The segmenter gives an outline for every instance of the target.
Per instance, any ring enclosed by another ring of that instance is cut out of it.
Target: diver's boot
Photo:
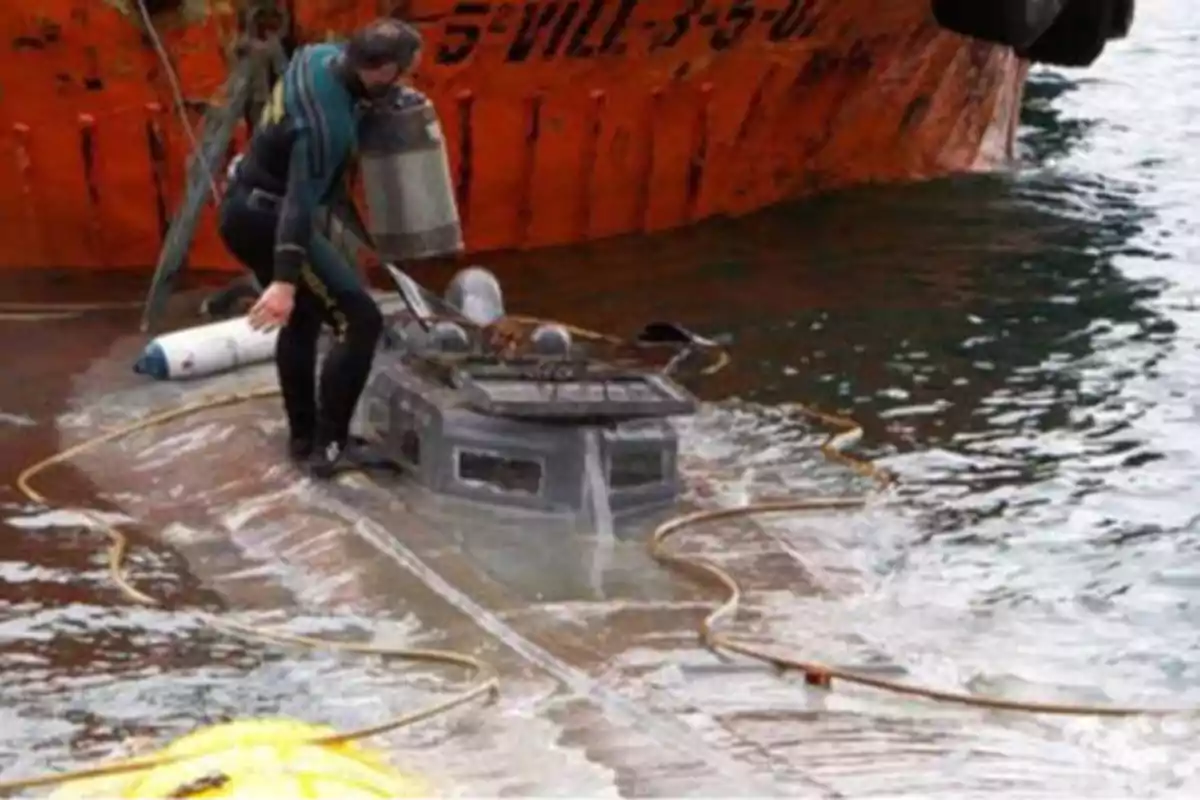
[[[289,458],[296,462],[305,462],[311,457],[314,449],[314,444],[311,437],[299,436],[290,437],[287,445]]]
[[[341,442],[335,440],[328,442],[322,446],[315,446],[307,459],[307,466],[312,477],[322,480],[331,479],[343,466],[343,455],[345,451],[345,445]]]
[[[361,437],[349,436],[346,442],[332,441],[320,448],[315,448],[307,460],[307,464],[310,474],[315,478],[327,480],[340,472],[370,470],[376,470],[398,472],[402,471],[400,465],[377,451],[375,444]]]

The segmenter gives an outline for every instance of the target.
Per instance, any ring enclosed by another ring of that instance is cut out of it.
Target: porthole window
[[[537,460],[505,457],[494,454],[464,449],[457,452],[457,471],[459,480],[468,486],[483,486],[500,492],[532,495],[537,495],[541,493],[543,474],[542,464]]]
[[[618,449],[609,458],[609,484],[612,489],[632,488],[660,483],[666,479],[663,450],[636,449]]]
[[[394,425],[399,434],[399,457],[412,467],[419,466],[421,462],[421,440],[416,428],[416,419],[414,414],[409,408],[397,408],[393,415]]]

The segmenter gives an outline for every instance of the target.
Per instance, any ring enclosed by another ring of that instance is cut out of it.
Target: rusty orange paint
[[[1006,48],[969,41],[937,28],[923,0],[648,0],[293,0],[289,5],[299,41],[324,40],[330,30],[343,33],[381,13],[393,12],[416,23],[427,40],[416,84],[430,95],[442,119],[468,246],[472,252],[536,248],[684,226],[718,215],[738,215],[806,194],[867,182],[919,179],[996,165],[1011,148],[1026,67]],[[182,196],[189,146],[166,75],[135,16],[95,0],[43,0],[5,5],[0,20],[0,268],[146,269],[154,265],[169,216]],[[229,47],[238,35],[240,3],[211,3],[199,22],[168,10],[155,20],[190,102],[214,99],[225,79]],[[225,270],[235,266],[215,232],[215,209],[208,203],[189,258],[193,267]]]

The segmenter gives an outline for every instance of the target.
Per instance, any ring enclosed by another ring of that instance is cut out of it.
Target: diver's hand
[[[273,281],[265,290],[248,314],[248,318],[252,327],[257,330],[269,330],[286,324],[293,310],[295,294],[295,285],[279,281]]]

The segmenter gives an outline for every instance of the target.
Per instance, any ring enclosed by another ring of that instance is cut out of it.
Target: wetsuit
[[[358,274],[325,235],[314,229],[314,213],[319,206],[334,204],[345,191],[344,171],[356,148],[357,116],[353,82],[343,79],[338,62],[343,47],[335,44],[318,44],[299,48],[265,108],[246,154],[232,176],[221,208],[220,233],[229,250],[254,273],[263,288],[276,280],[296,285],[294,310],[279,335],[276,356],[279,378],[290,429],[292,455],[305,458],[313,451],[333,462],[346,446],[351,419],[369,373],[382,327],[381,315]],[[320,378],[319,401],[314,389],[317,346],[322,321],[334,328],[336,342],[328,355]]]

